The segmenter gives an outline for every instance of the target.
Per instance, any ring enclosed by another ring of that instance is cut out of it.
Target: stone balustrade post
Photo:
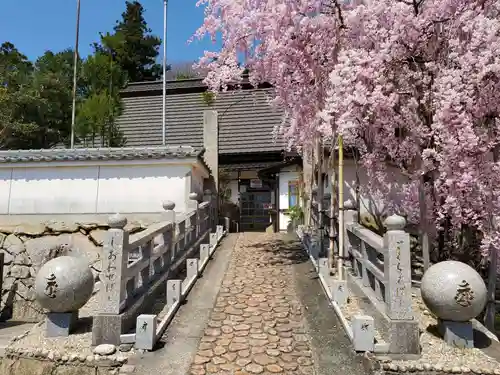
[[[109,228],[103,244],[103,256],[101,278],[101,288],[99,294],[99,307],[93,320],[92,335],[92,345],[105,344],[119,345],[122,326],[122,317],[120,314],[120,306],[125,297],[125,287],[122,281],[122,276],[126,272],[128,264],[128,254],[127,247],[129,243],[129,234],[124,228],[127,223],[127,219],[118,213],[109,217],[108,222]]]
[[[127,248],[129,241],[129,234],[124,228],[127,223],[127,218],[119,214],[115,214],[108,218],[108,222],[109,228],[103,244],[103,259],[101,299],[100,312],[110,314],[120,314],[120,302],[124,299],[125,289],[122,283],[122,277],[127,268],[128,262],[128,257]]]
[[[175,203],[171,201],[166,201],[162,204],[165,211],[162,215],[162,220],[165,221],[170,221],[175,224],[176,217],[175,210]]]
[[[199,196],[198,194],[193,192],[189,194],[189,199],[190,201],[188,205],[188,206],[196,211],[195,215],[191,217],[190,221],[191,229],[191,234],[194,235],[194,239],[192,239],[192,242],[196,241],[199,235],[199,224],[200,220],[199,205]]]
[[[351,250],[352,244],[351,244],[347,229],[348,224],[358,223],[358,213],[356,209],[355,205],[353,201],[350,199],[344,202],[344,226],[343,233],[338,235],[343,235],[344,239],[344,256],[346,259],[349,255]],[[357,270],[354,271],[357,272]]]
[[[384,255],[384,273],[386,282],[385,289],[385,299],[387,307],[387,314],[391,320],[410,320],[414,318],[412,309],[411,272],[410,239],[409,235],[404,229],[406,225],[406,221],[403,217],[396,215],[391,215],[384,221],[387,231],[384,236],[384,247],[387,251]]]
[[[209,202],[208,207],[205,208],[204,217],[204,227],[203,231],[205,231],[210,228],[211,228],[210,219],[211,221],[212,198],[212,194],[211,190],[207,189],[203,192],[203,202]]]
[[[213,195],[211,190],[207,189],[204,192],[204,196],[203,201],[211,203],[209,204],[208,213],[209,218],[207,224],[208,228],[214,228],[215,217],[214,214],[214,201]]]
[[[188,195],[188,199],[186,204],[187,208],[188,213],[189,212],[193,210],[197,209],[198,205],[198,194],[194,192],[192,192]]]
[[[175,203],[171,201],[163,201],[163,207],[165,211],[162,215],[163,221],[168,221],[172,223],[172,229],[169,233],[168,231],[163,233],[163,239],[165,246],[169,246],[170,250],[165,252],[164,259],[164,264],[169,264],[170,260],[174,258],[177,251],[176,246],[176,242],[178,228],[176,222]]]
[[[349,223],[356,223],[358,220],[358,213],[356,209],[355,205],[353,201],[349,199],[344,202],[344,221],[346,224]]]

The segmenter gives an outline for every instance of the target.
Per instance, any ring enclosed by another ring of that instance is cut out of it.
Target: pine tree
[[[156,63],[156,59],[158,55],[161,42],[160,38],[151,34],[151,30],[148,26],[144,18],[144,9],[140,2],[136,1],[126,1],[126,11],[122,15],[122,19],[118,21],[114,28],[114,33],[101,34],[101,43],[94,45],[96,52],[100,52],[112,56],[113,59],[126,74],[129,82],[147,81],[160,79],[162,71],[161,65]]]

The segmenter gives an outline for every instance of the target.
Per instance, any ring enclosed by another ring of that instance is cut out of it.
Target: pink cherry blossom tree
[[[453,256],[470,260],[471,249],[481,248],[483,256],[488,257],[494,248],[500,248],[500,232],[496,225],[500,212],[500,167],[498,160],[500,133],[500,0],[358,0],[351,2],[336,0],[198,0],[206,9],[205,21],[195,35],[199,37],[220,35],[224,44],[220,51],[206,53],[199,63],[210,71],[205,82],[216,92],[230,81],[240,80],[243,68],[248,68],[250,82],[268,81],[275,89],[273,103],[284,109],[286,118],[280,130],[293,147],[302,147],[311,144],[316,137],[331,139],[342,133],[346,144],[357,148],[370,179],[369,189],[389,195],[395,189],[387,170],[389,165],[397,166],[407,177],[407,182],[396,188],[403,202],[391,208],[416,221],[424,217],[443,259],[453,249]]]

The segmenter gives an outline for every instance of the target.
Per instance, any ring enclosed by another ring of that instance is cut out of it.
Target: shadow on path
[[[346,334],[327,298],[317,278],[313,265],[309,262],[306,254],[296,236],[289,234],[284,241],[284,248],[286,253],[301,253],[295,256],[300,259],[306,258],[308,262],[297,262],[293,267],[298,296],[305,309],[304,313],[308,326],[309,333],[311,337],[316,366],[317,375],[342,375],[346,374],[353,375],[367,374],[362,364],[360,356],[356,355]]]

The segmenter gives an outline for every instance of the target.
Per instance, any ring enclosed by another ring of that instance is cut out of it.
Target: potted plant
[[[290,220],[289,224],[288,225],[288,232],[292,232],[296,230],[299,224],[301,224],[304,216],[302,208],[298,205],[292,207],[287,210],[287,215],[289,216]]]

